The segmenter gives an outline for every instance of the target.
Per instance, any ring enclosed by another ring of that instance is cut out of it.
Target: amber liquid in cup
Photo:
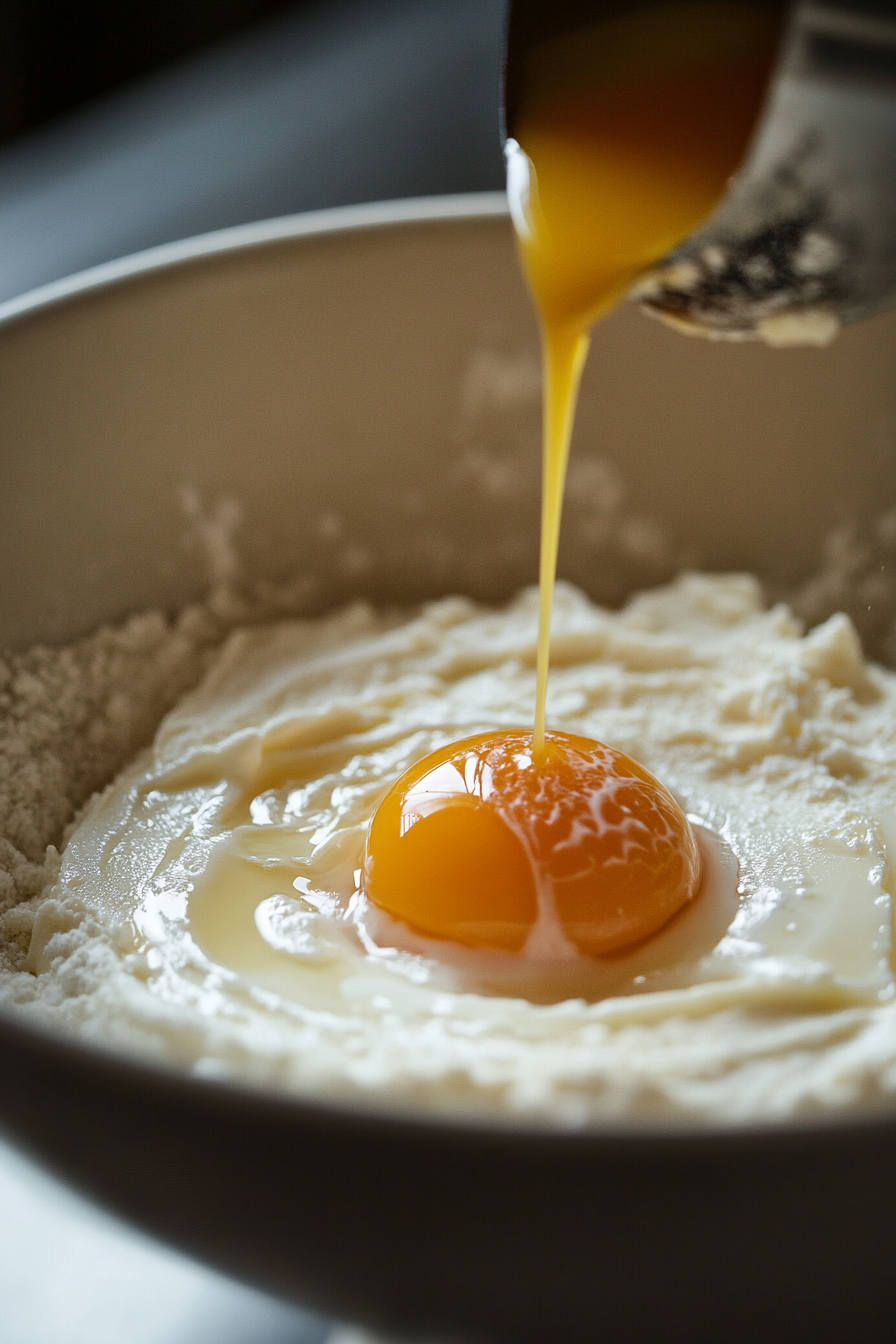
[[[712,212],[744,157],[761,112],[780,39],[783,6],[758,0],[686,0],[654,5],[599,21],[531,47],[522,73],[508,153],[508,189],[523,265],[541,320],[544,368],[544,426],[539,625],[534,750],[543,754],[551,614],[566,467],[580,379],[588,350],[591,326],[621,299],[636,277],[697,228]]]

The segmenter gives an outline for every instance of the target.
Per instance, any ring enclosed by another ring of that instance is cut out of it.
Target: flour
[[[210,605],[190,607],[172,621],[160,613],[140,614],[61,649],[38,646],[0,659],[0,971],[23,969],[37,902],[58,873],[60,850],[73,818],[95,791],[104,787],[135,753],[150,741],[161,717],[206,670],[210,655],[230,622]]]
[[[506,970],[450,958],[351,915],[352,883],[367,821],[384,787],[426,751],[484,728],[525,725],[531,717],[536,599],[530,591],[499,613],[447,598],[400,622],[358,605],[317,621],[280,622],[236,633],[214,654],[227,627],[256,609],[221,598],[174,621],[147,615],[60,652],[35,651],[14,661],[21,679],[6,752],[16,759],[5,817],[11,842],[0,1000],[51,1028],[195,1072],[315,1095],[350,1097],[420,1110],[572,1126],[653,1119],[726,1122],[891,1106],[896,1085],[896,984],[890,963],[891,856],[896,840],[896,676],[864,661],[855,628],[839,615],[808,633],[784,606],[765,609],[755,579],[690,575],[608,613],[565,585],[558,593],[549,717],[557,727],[610,742],[645,763],[726,844],[739,865],[739,906],[702,946],[673,947],[674,928],[610,967],[619,981],[599,995],[539,1000],[497,987]],[[137,752],[116,783],[84,807],[61,864],[43,845],[61,843],[75,809]],[[139,752],[166,706],[210,664],[208,675],[164,720],[149,751]]]

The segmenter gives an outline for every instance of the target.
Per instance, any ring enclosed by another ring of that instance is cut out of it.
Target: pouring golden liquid
[[[591,0],[614,12],[601,22],[529,46],[514,91],[507,182],[526,272],[539,310],[544,340],[544,467],[535,733],[504,731],[461,739],[425,757],[400,776],[381,802],[368,829],[360,884],[369,903],[428,937],[554,965],[614,955],[652,938],[701,891],[703,864],[697,840],[683,811],[668,791],[636,762],[591,739],[544,730],[550,626],[564,480],[578,388],[592,324],[622,296],[638,273],[660,258],[709,214],[743,156],[762,105],[779,35],[781,7],[770,0],[669,0],[632,9],[632,0]],[[569,8],[558,0],[547,14],[552,23]]]
[[[509,198],[525,272],[539,313],[543,337],[544,425],[539,621],[534,753],[543,756],[551,615],[566,468],[580,380],[588,351],[591,326],[621,299],[637,275],[664,256],[710,214],[743,159],[762,107],[781,34],[783,6],[766,0],[675,0],[608,17],[529,48],[517,91],[515,116],[507,146]]]

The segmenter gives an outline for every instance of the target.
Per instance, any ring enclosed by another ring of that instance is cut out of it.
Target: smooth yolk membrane
[[[397,781],[380,804],[369,830],[362,874],[362,890],[374,904],[421,934],[479,949],[559,955],[573,951],[598,958],[626,950],[654,935],[699,891],[701,872],[700,850],[685,814],[667,789],[629,756],[588,738],[557,732],[547,733],[544,758],[535,763],[531,731],[503,731],[471,737],[427,756]]]

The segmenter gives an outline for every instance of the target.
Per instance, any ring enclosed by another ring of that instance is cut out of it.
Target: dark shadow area
[[[301,7],[295,0],[194,0],[4,0],[0,7],[0,145],[5,143],[165,65],[191,55],[277,13]]]
[[[0,300],[94,264],[176,238],[271,216],[373,200],[502,188],[504,175],[497,128],[503,0],[308,0],[196,55],[176,62],[15,141],[0,152]]]

